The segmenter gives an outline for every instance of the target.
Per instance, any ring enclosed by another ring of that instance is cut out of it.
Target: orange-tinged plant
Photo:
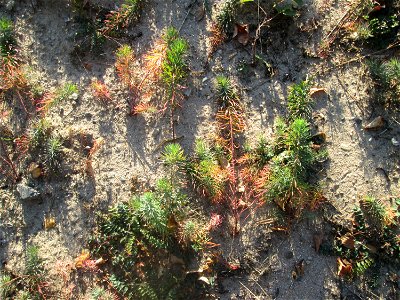
[[[103,103],[107,103],[111,101],[111,96],[110,92],[108,88],[104,83],[97,79],[94,79],[91,84],[92,92],[93,96],[97,99],[103,102]]]

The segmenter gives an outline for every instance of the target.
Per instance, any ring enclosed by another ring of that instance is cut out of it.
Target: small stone
[[[350,144],[344,143],[343,142],[340,146],[340,149],[346,151],[351,151],[352,148]]]
[[[400,143],[394,136],[391,140],[391,141],[393,145],[394,146],[398,147],[400,144]]]
[[[208,79],[208,77],[204,77],[202,80],[202,83],[205,83]]]
[[[68,98],[71,100],[77,100],[79,95],[77,94],[79,93],[74,93]]]
[[[19,195],[21,200],[32,200],[36,199],[40,197],[40,193],[36,190],[24,184],[21,183],[17,185],[16,189]]]

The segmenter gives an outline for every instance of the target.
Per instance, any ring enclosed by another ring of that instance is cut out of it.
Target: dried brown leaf
[[[240,43],[243,45],[247,45],[247,44],[249,40],[249,25],[247,24],[235,24],[233,38],[237,37],[239,43]]]

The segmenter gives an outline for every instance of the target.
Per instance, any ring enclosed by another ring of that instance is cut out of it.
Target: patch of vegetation
[[[378,2],[370,0],[366,2],[358,8],[359,19],[356,23],[356,35],[359,40],[363,41],[367,44],[377,48],[384,48],[394,41],[398,38],[397,34],[400,27],[400,21],[399,16],[400,8],[396,5],[395,1],[385,1],[384,5]]]
[[[170,144],[164,150],[162,158],[170,175],[158,181],[154,191],[149,191],[133,196],[129,202],[121,203],[112,208],[105,214],[100,217],[97,231],[92,241],[93,254],[102,256],[111,263],[112,275],[109,279],[117,291],[124,296],[137,299],[156,299],[163,298],[170,293],[179,288],[179,283],[183,278],[183,274],[177,273],[175,278],[168,272],[162,274],[161,278],[156,262],[165,258],[166,253],[178,253],[182,255],[185,250],[182,246],[190,245],[199,252],[208,241],[206,229],[197,222],[193,228],[189,215],[190,211],[187,206],[187,195],[182,191],[183,187],[179,179],[179,173],[186,159],[180,146],[176,144]],[[168,268],[172,266],[163,266]]]
[[[166,97],[163,104],[164,109],[169,106],[170,112],[170,120],[173,138],[175,138],[174,117],[175,110],[179,105],[180,101],[183,97],[182,88],[188,73],[187,65],[185,58],[188,49],[188,45],[186,41],[179,37],[177,30],[170,26],[163,38],[167,46],[165,59],[162,64],[161,77],[165,86]]]
[[[0,18],[0,54],[3,59],[4,59],[13,55],[16,53],[16,41],[14,37],[14,34],[13,25],[12,21],[7,18]]]
[[[43,147],[47,142],[51,134],[52,128],[51,124],[47,119],[43,118],[38,120],[37,120],[30,131],[29,135],[30,145],[32,149],[36,149],[39,147]]]
[[[5,273],[0,273],[0,293],[1,299],[22,299],[26,300],[35,299],[46,299],[48,295],[49,289],[46,282],[47,273],[44,267],[44,262],[39,255],[39,248],[33,245],[27,246],[26,252],[25,269],[23,275],[17,275]]]
[[[58,172],[61,166],[62,150],[63,147],[61,139],[57,137],[53,136],[48,139],[48,141],[45,150],[46,158],[45,162],[47,167],[49,171],[54,172]]]
[[[400,242],[398,234],[399,227],[398,218],[398,213],[400,206],[400,199],[394,199],[394,204],[392,207],[377,198],[370,196],[366,196],[360,201],[360,205],[354,209],[353,221],[351,228],[338,228],[334,246],[336,253],[339,257],[338,261],[339,265],[339,274],[343,276],[353,277],[358,276],[364,273],[370,268],[378,264],[387,263],[394,267],[399,266],[400,248]]]
[[[386,62],[374,61],[370,61],[368,65],[370,69],[371,74],[376,83],[377,87],[377,91],[376,95],[379,101],[384,105],[390,107],[395,106],[393,107],[399,106],[400,102],[400,60],[397,58],[392,58]]]
[[[104,19],[104,24],[100,31],[102,35],[111,36],[119,35],[122,31],[126,29],[135,21],[139,18],[140,14],[140,9],[142,0],[125,0],[118,10],[114,11],[107,15],[105,21]]]
[[[297,14],[298,10],[303,4],[303,0],[278,0],[274,3],[274,7],[277,11],[277,12],[287,16],[293,17],[294,16]]]
[[[204,140],[198,139],[195,144],[195,153],[193,159],[188,164],[187,171],[193,183],[194,187],[198,189],[202,193],[214,201],[219,202],[221,199],[226,188],[226,184],[228,180],[228,173],[220,165],[218,161],[218,155],[215,150],[210,147]]]
[[[308,120],[311,118],[312,100],[309,95],[310,85],[309,81],[305,81],[295,85],[289,90],[288,101],[289,116],[287,120],[277,119],[275,138],[270,145],[265,139],[261,139],[256,147],[248,150],[247,160],[250,165],[256,166],[256,169],[263,170],[261,178],[258,182],[257,185],[265,200],[274,201],[281,209],[290,213],[296,216],[300,214],[304,207],[314,207],[322,197],[315,187],[309,182],[309,178],[318,162],[327,155],[325,151],[315,151],[313,145],[310,125]]]
[[[295,84],[290,88],[288,98],[288,103],[289,117],[292,121],[297,118],[301,118],[310,121],[312,116],[312,109],[313,101],[310,96],[311,80],[306,80],[299,83],[300,84]]]

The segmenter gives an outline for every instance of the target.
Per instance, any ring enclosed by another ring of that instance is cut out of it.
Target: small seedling
[[[96,79],[92,81],[91,85],[93,96],[98,100],[103,102],[104,103],[109,103],[111,100],[111,96],[110,92],[108,88],[104,83],[99,80]]]
[[[45,150],[46,156],[46,165],[49,170],[53,172],[57,172],[60,168],[61,164],[62,152],[63,154],[62,149],[63,148],[61,139],[58,138],[53,136],[48,140],[47,145]]]
[[[400,100],[400,60],[397,58],[393,58],[386,62],[370,61],[368,65],[372,76],[376,82],[378,91],[377,96],[380,101],[385,105],[390,107],[391,105],[398,106],[400,103],[399,98]]]
[[[72,98],[77,98],[78,94],[78,89],[76,85],[71,83],[67,83],[61,87],[57,89],[54,93],[48,93],[44,95],[42,99],[37,102],[37,111],[42,113],[44,115],[53,107],[57,105],[61,102],[65,101]]]
[[[306,120],[311,120],[312,109],[313,101],[310,95],[311,82],[308,79],[297,84],[293,85],[290,89],[288,97],[288,108],[290,115],[289,119],[293,120],[297,118],[302,118]]]
[[[128,88],[132,90],[133,88],[135,75],[134,77],[134,54],[132,48],[128,45],[123,45],[117,49],[116,54],[116,64],[115,62],[116,71],[118,75],[121,80]]]
[[[102,27],[100,31],[103,35],[108,36],[118,35],[123,30],[127,29],[132,22],[136,21],[139,17],[139,13],[142,0],[125,0],[124,2],[118,10],[112,12],[108,15],[106,17],[103,28]]]
[[[43,118],[36,121],[33,126],[29,134],[30,145],[33,149],[44,146],[50,136],[52,127],[50,123],[47,119]]]

